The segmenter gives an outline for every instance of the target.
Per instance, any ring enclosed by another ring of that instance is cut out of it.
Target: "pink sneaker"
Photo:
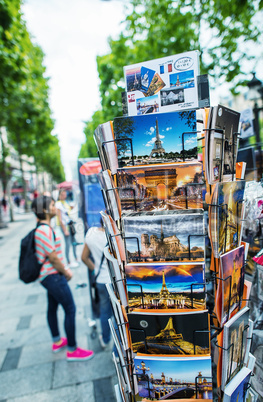
[[[53,343],[52,348],[53,353],[56,353],[63,349],[67,346],[67,339],[62,337],[61,338],[61,344],[57,345],[58,344]]]
[[[90,359],[94,356],[94,352],[90,350],[85,350],[80,348],[76,348],[76,350],[72,352],[68,351],[67,352],[67,361],[85,361]]]

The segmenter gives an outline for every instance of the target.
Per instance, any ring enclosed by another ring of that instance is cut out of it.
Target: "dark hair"
[[[38,219],[42,220],[46,219],[46,213],[44,210],[48,211],[50,206],[51,201],[53,201],[53,199],[52,197],[43,195],[44,196],[40,196],[33,200],[31,207]]]

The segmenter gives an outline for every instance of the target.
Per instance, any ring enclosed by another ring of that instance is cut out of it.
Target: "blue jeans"
[[[74,237],[71,234],[71,233],[67,236],[65,235],[63,231],[62,231],[64,236],[65,244],[65,249],[66,259],[68,264],[70,263],[70,259],[69,255],[71,244],[73,248],[73,254],[76,260],[77,260],[76,247],[76,245],[72,243],[76,242],[75,241]]]
[[[52,337],[54,342],[58,341],[60,338],[57,315],[57,310],[60,303],[65,313],[64,325],[65,331],[67,337],[68,345],[69,350],[73,350],[76,348],[75,329],[75,314],[76,310],[74,300],[70,288],[66,279],[64,275],[60,274],[51,274],[46,277],[41,283],[43,287],[47,289],[47,297],[48,301],[47,318]]]
[[[112,308],[110,300],[107,289],[105,284],[97,283],[96,285],[98,289],[99,293],[100,318],[102,333],[103,340],[106,345],[109,341],[110,341],[111,337],[110,327],[109,326],[108,319],[111,318],[113,311],[112,313]]]

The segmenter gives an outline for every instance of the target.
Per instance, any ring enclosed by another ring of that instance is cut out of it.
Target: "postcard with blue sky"
[[[195,86],[194,77],[194,71],[192,70],[182,72],[169,75],[170,83],[170,87],[176,87],[181,88],[179,87],[188,88],[192,88]]]
[[[147,92],[154,76],[156,72],[156,71],[153,70],[142,66],[141,69],[141,91],[143,92]]]
[[[139,396],[144,397],[149,397],[153,400],[160,400],[160,396],[162,396],[164,392],[168,399],[189,398],[193,398],[195,394],[195,386],[197,380],[199,384],[205,381],[206,385],[205,389],[199,397],[203,399],[212,399],[212,385],[211,378],[212,374],[211,369],[211,357],[188,357],[184,356],[183,358],[162,357],[136,356],[134,359],[134,363],[138,380]]]
[[[128,264],[125,268],[130,309],[138,308],[163,310],[161,309],[205,309],[206,304],[205,299],[204,272],[204,264],[200,263],[190,264],[145,264]]]
[[[113,125],[114,135],[117,140],[117,150],[119,167],[137,165],[171,162],[179,162],[197,160],[197,145],[196,122],[196,111],[186,111],[182,112],[160,113],[156,115],[147,114],[142,116],[124,117],[114,118]],[[133,152],[133,162],[132,159],[132,150]]]

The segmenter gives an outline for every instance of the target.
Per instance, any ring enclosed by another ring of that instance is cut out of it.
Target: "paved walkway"
[[[88,288],[79,286],[87,283],[87,272],[83,264],[73,269],[74,277],[70,282],[77,308],[76,322],[78,343],[80,347],[94,349],[95,355],[92,360],[85,362],[66,362],[64,350],[55,355],[51,351],[51,340],[46,321],[46,294],[44,289],[37,283],[25,285],[18,278],[18,260],[20,241],[35,225],[35,217],[31,214],[17,214],[15,222],[9,224],[7,228],[0,230],[0,402],[43,402],[83,402],[115,402],[114,385],[117,381],[115,370],[111,357],[111,351],[102,351],[97,338],[91,339],[91,330],[88,324],[90,315],[90,304]],[[63,311],[59,311],[60,328],[63,336]],[[82,246],[78,246],[78,254],[81,253]]]

